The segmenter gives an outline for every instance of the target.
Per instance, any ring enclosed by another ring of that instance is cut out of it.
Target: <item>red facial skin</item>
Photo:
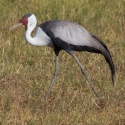
[[[28,18],[23,18],[18,21],[23,24],[25,26],[25,30],[27,30]]]

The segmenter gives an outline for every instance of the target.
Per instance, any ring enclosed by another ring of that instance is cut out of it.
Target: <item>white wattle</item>
[[[48,37],[46,33],[39,27],[37,28],[36,33],[34,37],[31,37],[31,34],[36,25],[36,21],[34,21],[34,23],[32,18],[32,23],[30,23],[30,17],[28,20],[28,24],[27,29],[25,35],[26,41],[30,44],[36,46],[49,46],[53,48],[54,48],[53,45],[52,41],[51,41],[50,37]]]

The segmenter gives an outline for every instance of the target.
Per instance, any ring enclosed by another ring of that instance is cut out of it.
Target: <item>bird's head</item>
[[[32,25],[36,25],[37,21],[35,15],[33,14],[27,14],[23,16],[19,21],[19,22],[12,26],[10,29],[11,30],[21,25],[24,25],[26,30]]]

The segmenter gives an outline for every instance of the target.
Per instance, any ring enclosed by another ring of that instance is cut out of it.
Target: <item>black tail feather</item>
[[[111,70],[112,80],[113,86],[114,84],[114,79],[115,73],[115,69],[114,65],[110,52],[107,47],[101,39],[96,36],[92,34],[91,35],[105,48],[105,52],[101,51],[99,52],[103,55],[104,55],[105,58],[108,63]]]
[[[97,45],[99,45],[98,49],[97,46],[92,46],[94,47],[90,46],[81,46],[71,45],[70,43],[70,50],[79,51],[86,51],[91,52],[98,53],[102,54],[105,58],[107,62],[108,63],[111,70],[112,82],[113,86],[114,85],[114,81],[115,71],[114,62],[113,64],[112,58],[110,52],[107,47],[101,39],[96,36],[92,34],[90,34],[95,40],[95,42],[99,42],[95,45],[99,44]]]

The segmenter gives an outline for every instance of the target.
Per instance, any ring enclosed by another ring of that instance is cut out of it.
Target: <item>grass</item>
[[[125,47],[124,37],[125,33],[125,0],[113,0],[115,1],[107,0],[99,0],[101,1],[93,0],[65,0],[61,1],[49,0],[36,0],[38,1],[30,0],[20,1],[14,0],[0,0],[0,19],[1,23],[0,30],[0,92],[0,125],[124,125],[125,123]],[[11,31],[8,29],[19,20],[25,13],[33,13],[37,16],[38,24],[44,21],[52,19],[60,19],[73,21],[85,27],[89,31],[103,39],[110,50],[112,55],[116,70],[115,83],[113,88],[111,84],[111,79],[110,70],[104,59],[101,55],[84,52],[75,52],[76,55],[85,67],[90,78],[101,98],[101,100],[97,100],[90,87],[73,58],[62,50],[59,57],[59,74],[47,101],[43,99],[52,78],[54,72],[55,58],[53,50],[47,47],[35,47],[26,43],[24,36],[24,26]]]

